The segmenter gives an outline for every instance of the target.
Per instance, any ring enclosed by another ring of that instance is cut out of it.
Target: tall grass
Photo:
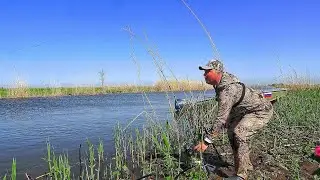
[[[47,156],[46,160],[48,164],[48,173],[44,174],[51,179],[71,179],[71,168],[69,164],[68,155],[65,154],[56,156],[53,150],[52,152],[52,148],[49,142],[47,144]]]
[[[212,88],[213,87],[201,81],[195,81],[181,80],[175,81],[177,80],[168,80],[166,81],[162,80],[156,82],[153,87],[155,90],[156,91],[164,92],[173,91],[204,91],[208,90]]]

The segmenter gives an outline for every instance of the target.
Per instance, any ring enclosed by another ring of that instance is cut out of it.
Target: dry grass
[[[176,80],[167,81],[161,80],[162,81],[158,81],[154,84],[153,88],[157,91],[165,92],[166,91],[204,91],[208,90],[212,88],[213,87],[207,84],[202,81],[196,81],[180,80],[176,81]]]

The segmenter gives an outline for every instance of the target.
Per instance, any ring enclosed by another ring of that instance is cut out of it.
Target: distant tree
[[[105,73],[103,69],[100,71],[99,72],[99,73],[101,85],[102,89],[104,87],[105,79]]]

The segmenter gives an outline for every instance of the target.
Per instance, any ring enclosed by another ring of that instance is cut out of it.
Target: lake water
[[[55,148],[55,152],[67,152],[70,158],[72,164],[77,163],[79,145],[84,144],[87,138],[95,144],[98,142],[99,138],[103,140],[106,154],[110,156],[113,151],[113,130],[118,122],[125,124],[129,122],[144,110],[151,111],[150,107],[144,100],[141,94],[111,94],[107,95],[83,96],[73,96],[42,98],[14,99],[0,99],[0,177],[11,169],[12,158],[16,158],[17,162],[17,167],[18,179],[22,179],[25,172],[30,173],[35,176],[41,175],[46,169],[46,164],[43,159],[46,155],[46,141],[48,137],[50,142]],[[170,119],[169,104],[165,93],[148,93],[148,97],[160,119]],[[133,122],[133,126],[140,127],[144,122],[144,118],[142,117]],[[185,98],[186,94],[179,92],[174,94],[176,98]],[[203,92],[193,92],[193,96],[198,97],[203,97]],[[209,97],[213,95],[213,91],[207,91],[204,96]],[[187,97],[191,97],[191,93],[187,93]]]

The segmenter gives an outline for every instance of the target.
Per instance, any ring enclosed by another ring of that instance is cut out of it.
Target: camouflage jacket
[[[218,103],[218,112],[216,120],[213,129],[217,130],[221,130],[231,117],[237,117],[242,116],[246,114],[255,112],[260,111],[269,110],[272,108],[272,104],[267,100],[263,96],[261,91],[252,89],[252,88],[245,87],[245,93],[243,98],[241,102],[237,106],[233,107],[241,98],[242,94],[243,88],[238,78],[230,73],[224,72],[220,82],[215,88],[216,95]]]

